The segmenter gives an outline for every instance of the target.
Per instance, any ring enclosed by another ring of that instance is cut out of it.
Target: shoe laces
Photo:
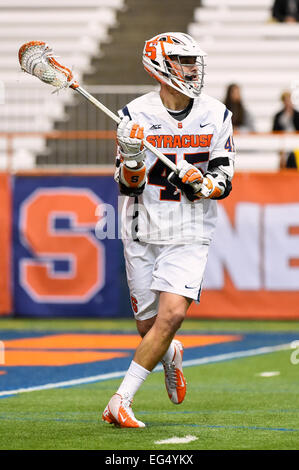
[[[175,389],[177,384],[177,377],[175,363],[173,362],[169,363],[165,363],[164,361],[163,365],[164,367],[167,380],[171,389]]]
[[[133,400],[131,398],[130,400],[130,395],[128,393],[124,393],[124,395],[122,395],[122,405],[126,411],[130,416],[131,418],[136,419],[133,412],[132,407]]]

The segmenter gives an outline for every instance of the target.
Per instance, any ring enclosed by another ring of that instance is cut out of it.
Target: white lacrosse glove
[[[191,185],[190,184],[195,182],[198,183],[202,183],[203,181],[203,175],[201,171],[197,168],[189,163],[185,160],[181,160],[178,164],[177,166],[178,172],[178,176],[182,181],[182,183]]]
[[[178,177],[181,179],[182,183],[189,185],[193,190],[191,184],[195,182],[200,184],[200,190],[196,192],[193,191],[194,196],[198,198],[214,198],[218,199],[224,194],[226,187],[226,179],[222,172],[216,172],[212,174],[208,173],[207,172],[204,176],[201,171],[194,166],[190,164],[185,160],[181,160],[177,165],[178,171]],[[184,190],[187,196],[190,196],[189,191]]]
[[[208,172],[204,177],[200,191],[201,196],[205,198],[210,198],[217,199],[222,197],[225,191],[227,183],[225,176],[221,174],[217,173],[209,174]]]
[[[124,162],[127,166],[132,168],[136,167],[138,162],[143,162],[146,155],[144,146],[143,142],[144,134],[144,128],[135,123],[126,115],[121,121],[118,126],[117,133],[117,139],[120,151],[121,156]]]

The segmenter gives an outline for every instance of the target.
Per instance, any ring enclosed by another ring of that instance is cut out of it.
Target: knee
[[[176,332],[179,329],[185,317],[185,313],[182,309],[178,308],[172,308],[171,310],[170,308],[169,314],[170,320],[172,325]]]
[[[178,306],[173,305],[175,306],[169,306],[162,312],[161,313],[161,318],[165,321],[163,321],[165,329],[166,330],[174,334],[180,327],[185,317],[185,311],[181,308]]]

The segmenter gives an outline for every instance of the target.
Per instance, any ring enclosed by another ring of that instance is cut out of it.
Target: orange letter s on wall
[[[59,188],[46,188],[36,190],[22,203],[20,215],[20,229],[23,239],[23,243],[32,253],[34,259],[28,258],[20,261],[20,283],[30,297],[39,302],[65,303],[80,302],[87,302],[104,285],[105,277],[105,254],[103,244],[95,238],[91,231],[98,221],[96,215],[96,207],[103,202],[89,189]],[[55,272],[54,263],[58,260],[68,261],[68,272]],[[55,229],[55,222],[58,218],[68,219],[71,228]]]

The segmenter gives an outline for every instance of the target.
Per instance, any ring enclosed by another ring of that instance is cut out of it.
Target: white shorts
[[[123,239],[127,278],[131,298],[131,302],[134,315],[136,320],[145,320],[156,315],[158,309],[159,295],[160,291],[174,293],[192,299],[199,302],[200,295],[203,276],[207,261],[209,245],[205,245],[198,243],[179,245],[163,245],[151,244],[135,241],[131,239]]]

